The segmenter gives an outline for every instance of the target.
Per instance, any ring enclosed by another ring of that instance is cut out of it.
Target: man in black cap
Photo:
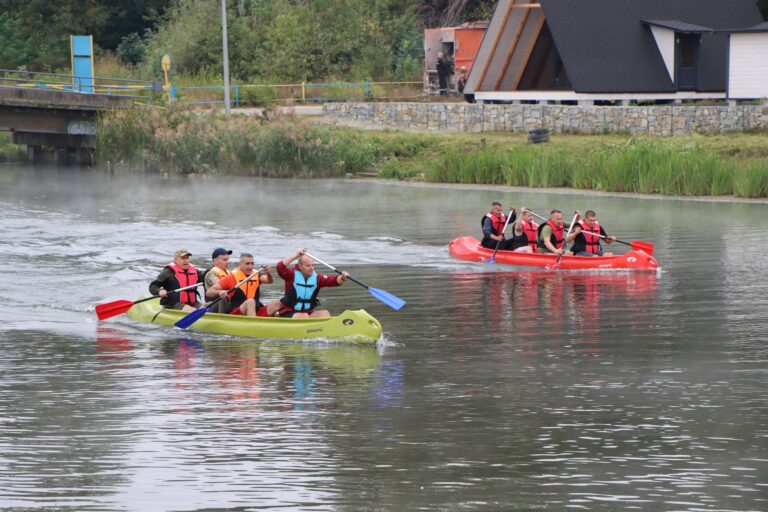
[[[213,266],[205,274],[204,284],[206,292],[206,299],[209,301],[213,300],[218,296],[218,292],[209,293],[209,291],[221,278],[230,274],[229,267],[230,256],[233,251],[222,248],[215,248],[212,254]],[[231,308],[229,299],[225,297],[212,307],[211,312],[228,314]]]
[[[191,253],[185,249],[179,249],[175,252],[173,261],[166,265],[155,280],[149,286],[150,293],[161,297],[160,304],[165,307],[190,312],[203,306],[198,300],[197,289],[193,288],[188,290],[172,293],[173,290],[193,285],[200,282],[197,270],[190,262]]]

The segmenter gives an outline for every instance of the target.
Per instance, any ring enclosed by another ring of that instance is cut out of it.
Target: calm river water
[[[6,266],[0,292],[0,508],[76,510],[258,510],[335,511],[556,510],[768,511],[768,294],[766,290],[768,204],[619,197],[528,191],[411,186],[367,181],[273,181],[237,178],[172,178],[112,175],[97,171],[35,170],[0,166],[0,257]],[[394,312],[352,283],[321,294],[331,311],[363,307],[383,322],[384,338],[376,347],[320,342],[254,341],[134,324],[125,315],[98,324],[94,304],[138,297],[178,247],[187,247],[202,266],[217,245],[255,254],[257,263],[274,262],[302,246],[363,281],[408,300],[407,308]],[[480,217],[493,199],[539,211],[595,208],[607,229],[622,239],[653,242],[662,270],[653,274],[544,272],[465,263],[449,258],[446,245],[453,237],[478,233]]]

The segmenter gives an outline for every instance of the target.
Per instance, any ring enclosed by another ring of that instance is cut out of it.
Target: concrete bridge
[[[99,112],[129,107],[138,97],[129,95],[149,91],[151,95],[160,88],[148,82],[115,81],[91,88],[89,93],[80,92],[76,84],[45,81],[31,73],[19,77],[25,73],[16,73],[12,79],[7,75],[0,77],[0,131],[12,131],[14,143],[26,145],[28,158],[31,163],[54,163],[58,165],[88,165],[92,163],[95,146],[96,118]]]

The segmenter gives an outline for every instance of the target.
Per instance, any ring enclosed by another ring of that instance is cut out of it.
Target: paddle
[[[102,304],[95,306],[96,313],[99,320],[107,319],[121,314],[127,312],[133,305],[161,297],[158,294],[135,301],[120,300]],[[174,293],[198,287],[204,283],[198,283],[171,291],[167,293]]]
[[[219,296],[205,307],[201,308],[189,313],[176,322],[174,326],[184,329],[188,328],[201,318],[217,303],[223,299]],[[255,272],[253,272],[247,277],[236,285],[233,289],[237,288],[250,280],[255,276],[259,276],[260,272],[267,266],[263,266]]]
[[[567,240],[578,218],[579,214],[575,213],[573,220],[570,224],[566,234],[563,240],[562,252],[558,254],[558,256],[555,262],[548,270],[558,270],[562,257],[566,251]]]
[[[654,250],[654,245],[648,242],[634,240],[636,241],[627,242],[617,239],[613,240],[615,241],[630,246],[634,250],[640,250],[648,254],[648,255],[652,255]],[[610,238],[603,235],[594,233],[589,234],[605,239]]]
[[[649,255],[652,255],[654,250],[654,245],[648,242],[635,240],[631,242],[627,242],[617,239],[614,241],[630,246],[634,250],[641,250]],[[547,222],[545,221],[549,220],[529,210],[531,214],[541,220]],[[595,235],[601,238],[609,238],[602,235],[597,234]]]
[[[374,298],[384,303],[395,310],[400,310],[407,302],[394,295],[386,291],[371,287],[354,278],[349,275],[349,279],[368,290]],[[343,272],[314,256],[305,252],[303,253],[316,261],[326,266],[339,274]]]
[[[495,249],[491,258],[485,263],[489,264],[494,263],[496,254],[499,249],[501,243],[504,239],[503,236],[507,226],[512,216],[514,209],[510,209],[510,213],[507,217],[506,221],[500,234],[500,239],[497,243]]]

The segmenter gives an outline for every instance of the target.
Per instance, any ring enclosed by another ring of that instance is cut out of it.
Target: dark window
[[[680,68],[692,68],[696,66],[697,47],[699,38],[698,35],[682,34],[679,36],[680,54]]]

